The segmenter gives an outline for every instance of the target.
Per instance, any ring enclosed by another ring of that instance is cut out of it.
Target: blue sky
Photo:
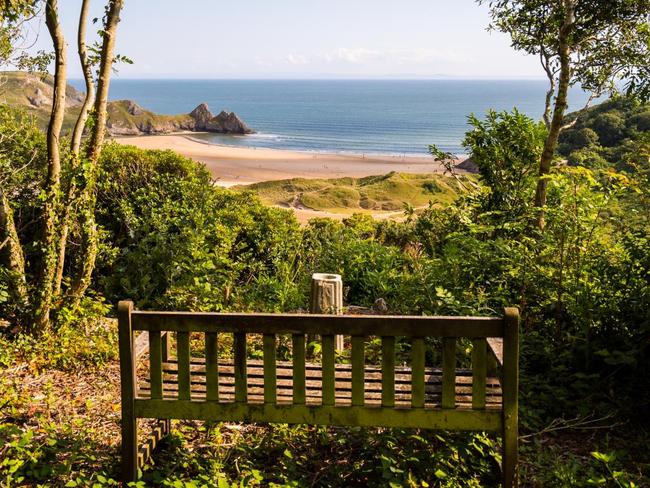
[[[123,78],[383,78],[480,77],[501,78],[540,77],[542,73],[535,58],[515,52],[509,45],[509,38],[501,34],[485,32],[489,21],[487,6],[477,4],[472,0],[260,0],[234,1],[193,0],[126,0],[118,33],[118,52],[133,59],[135,65],[119,67],[119,76]],[[70,46],[74,47],[79,2],[67,0],[61,3],[63,21]],[[40,31],[39,47],[47,47],[47,34],[44,24],[33,28]],[[70,77],[79,77],[81,72],[74,61],[70,69]],[[94,0],[94,15],[100,15],[103,7],[101,0]],[[75,53],[71,49],[70,60],[76,61]]]

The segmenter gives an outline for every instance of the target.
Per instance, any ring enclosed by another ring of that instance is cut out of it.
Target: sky
[[[471,0],[250,0],[243,1],[196,0],[126,0],[118,31],[117,52],[132,59],[135,64],[119,66],[118,78],[255,78],[259,79],[280,78],[361,78],[540,78],[542,74],[537,59],[514,51],[507,35],[486,31],[489,21],[488,7]],[[70,78],[82,77],[74,50],[80,0],[61,1],[61,17],[71,50]],[[35,48],[51,49],[45,25],[39,24],[32,27],[35,34],[40,34]],[[94,0],[92,16],[102,16],[103,0]]]

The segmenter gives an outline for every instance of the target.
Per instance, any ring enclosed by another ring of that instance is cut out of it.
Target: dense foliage
[[[558,149],[561,155],[567,157],[570,164],[584,166],[595,169],[608,167],[612,165],[617,169],[630,171],[637,167],[646,167],[650,148],[650,105],[637,103],[633,98],[617,97],[578,113],[570,114],[569,119],[576,123],[561,134]]]
[[[215,188],[205,168],[170,151],[144,151],[131,147],[108,145],[102,155],[96,205],[101,242],[92,295],[83,301],[80,309],[59,311],[59,339],[69,337],[55,355],[45,342],[4,338],[0,364],[5,369],[21,357],[39,368],[70,368],[80,363],[105,364],[114,354],[114,336],[104,324],[98,333],[91,324],[119,299],[132,298],[143,309],[294,311],[307,306],[310,273],[317,271],[343,274],[347,304],[370,306],[381,297],[393,313],[499,315],[503,306],[519,305],[523,319],[521,410],[523,432],[534,442],[524,445],[523,478],[534,485],[580,485],[649,481],[637,468],[648,461],[646,454],[632,459],[620,450],[633,431],[637,443],[646,440],[650,365],[647,352],[650,334],[650,192],[648,159],[637,154],[636,164],[621,164],[617,151],[631,140],[638,142],[648,135],[642,119],[648,108],[618,100],[590,112],[572,129],[577,133],[588,128],[598,135],[598,118],[618,106],[621,131],[615,140],[594,139],[603,164],[561,166],[549,175],[545,230],[536,227],[531,200],[536,185],[534,175],[546,128],[518,113],[489,113],[485,119],[473,118],[464,144],[474,153],[482,184],[447,206],[431,205],[420,213],[409,212],[404,221],[377,221],[360,213],[340,222],[318,218],[302,228],[289,211],[266,207],[254,195]],[[360,477],[348,481],[370,485],[421,486],[423,480],[438,486],[477,486],[492,482],[496,453],[494,444],[483,436],[454,436],[371,431],[338,437],[335,431],[281,427],[239,434],[232,450],[219,430],[209,426],[197,435],[192,425],[183,425],[163,454],[166,463],[151,468],[147,478],[171,486],[172,480],[228,480],[247,479],[250,485],[276,483],[283,487],[309,484],[302,474],[316,469],[310,461],[321,452],[348,452],[341,469]],[[28,242],[35,202],[30,189],[42,174],[42,135],[25,120],[5,111],[0,132],[21,133],[3,146],[0,160],[13,179],[8,182],[20,236]],[[589,451],[604,450],[583,463],[579,453],[560,464],[552,449],[564,449],[543,437],[546,426],[565,426],[569,419],[606,419],[587,425],[605,428],[607,422],[625,422],[626,430],[606,430],[609,441],[590,440]],[[12,459],[22,459],[32,441],[2,412],[0,437],[7,440]],[[31,462],[0,466],[0,473],[7,479],[43,480]],[[0,313],[11,321],[10,288],[5,271],[0,276]],[[336,461],[320,475],[324,486],[338,484]],[[568,133],[563,145],[570,155],[584,148]],[[184,435],[202,445],[196,456],[184,446]],[[71,465],[67,472],[76,472],[81,485],[89,480],[87,472]],[[82,337],[96,337],[96,345],[72,338],[76,326]],[[12,409],[21,409],[17,394],[6,400]],[[108,468],[101,477],[108,479],[115,474]],[[42,427],[50,436],[59,427]],[[426,448],[437,445],[434,458]],[[237,458],[237,470],[226,460]],[[26,163],[24,155],[38,155]]]

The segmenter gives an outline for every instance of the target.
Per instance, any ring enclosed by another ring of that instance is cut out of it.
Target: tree
[[[483,205],[485,211],[501,211],[516,215],[525,212],[530,193],[531,181],[536,162],[540,157],[546,134],[546,130],[542,122],[536,122],[515,109],[512,113],[489,111],[483,121],[472,114],[468,117],[472,129],[466,133],[462,145],[471,152],[471,157],[478,167],[482,182],[490,189],[484,200]]]
[[[646,99],[650,96],[650,28],[647,21],[650,10],[650,0],[476,0],[481,4],[485,3],[489,5],[492,22],[490,28],[509,34],[514,48],[537,56],[549,81],[549,88],[546,95],[544,118],[548,131],[542,154],[539,161],[539,174],[534,203],[540,209],[538,223],[543,229],[544,223],[543,208],[546,202],[547,176],[551,169],[560,132],[565,128],[564,117],[568,104],[568,90],[570,86],[578,84],[591,93],[589,101],[609,91],[615,91],[618,83],[623,83],[627,92]]]
[[[123,0],[110,0],[106,13],[104,27],[102,34],[103,42],[100,56],[101,60],[98,73],[97,92],[94,109],[95,121],[87,149],[88,170],[83,174],[84,187],[79,199],[79,203],[81,211],[81,228],[82,238],[79,268],[70,291],[74,304],[78,302],[89,286],[98,251],[97,238],[97,231],[94,213],[96,200],[96,184],[99,159],[104,139],[107,116],[107,106],[111,72],[113,68],[116,34],[119,17],[123,4]]]
[[[108,92],[114,59],[115,37],[124,0],[108,0],[100,32],[101,48],[96,59],[98,66],[97,90],[92,79],[92,64],[86,45],[85,37],[89,0],[82,0],[77,45],[87,87],[86,96],[72,134],[69,158],[62,156],[61,131],[65,110],[67,78],[67,46],[59,18],[58,0],[46,0],[44,8],[45,22],[52,41],[54,54],[53,99],[47,134],[47,173],[39,193],[42,201],[37,240],[28,246],[35,249],[35,266],[31,278],[25,268],[25,249],[20,242],[9,199],[0,180],[0,237],[6,250],[0,253],[0,261],[11,273],[26,292],[23,298],[29,305],[22,322],[30,325],[33,332],[38,333],[48,329],[55,298],[61,291],[71,211],[75,211],[82,215],[83,245],[78,257],[79,269],[69,292],[75,305],[86,290],[95,261],[96,249],[96,232],[94,224],[95,200],[94,196],[97,168],[104,138]],[[16,56],[16,44],[21,38],[21,24],[38,13],[39,1],[12,0],[0,3],[0,30],[1,62],[13,62],[30,57]],[[94,103],[94,122],[91,127],[86,150],[82,153],[82,136]],[[62,169],[67,164],[71,177],[64,192],[62,186]],[[44,58],[39,54],[30,66],[37,68]]]

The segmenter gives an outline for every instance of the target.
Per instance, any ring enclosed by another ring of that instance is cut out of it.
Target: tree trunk
[[[55,68],[53,90],[53,104],[47,134],[48,172],[44,190],[45,200],[43,205],[39,268],[33,296],[33,331],[38,334],[49,328],[53,286],[53,280],[57,263],[57,216],[60,200],[60,179],[61,167],[59,141],[64,116],[66,99],[66,71],[67,67],[66,46],[63,31],[59,21],[58,0],[48,0],[46,4],[46,24],[52,40],[55,54]]]
[[[546,202],[547,181],[545,177],[550,171],[553,158],[562,126],[567,105],[567,98],[571,77],[571,34],[575,21],[575,0],[564,0],[564,21],[559,33],[559,48],[560,70],[557,95],[555,99],[553,114],[541,157],[539,168],[539,177],[535,197],[535,206],[539,208],[538,223],[539,228],[544,228],[544,215],[543,208]]]
[[[23,313],[26,311],[29,302],[25,271],[25,262],[23,250],[20,243],[18,233],[16,228],[12,210],[3,188],[0,185],[0,263],[10,272],[9,277],[9,282],[13,296],[12,297],[16,304],[19,311]]]
[[[73,300],[73,306],[77,305],[90,284],[98,250],[96,221],[94,217],[96,197],[95,190],[98,168],[98,163],[103,143],[107,116],[107,104],[111,73],[113,64],[116,33],[120,14],[123,4],[123,0],[110,0],[104,32],[95,105],[95,112],[96,120],[91,134],[87,152],[87,157],[90,163],[86,178],[86,183],[83,194],[80,198],[81,216],[80,220],[82,238],[79,268],[70,293]]]
[[[92,74],[92,67],[88,57],[86,42],[86,25],[90,0],[83,0],[79,18],[78,33],[78,52],[84,76],[86,91],[86,95],[74,128],[71,140],[71,175],[66,194],[63,213],[61,220],[61,231],[59,243],[57,266],[53,292],[55,296],[60,294],[65,262],[65,258],[69,228],[69,221],[76,194],[76,174],[79,168],[81,140],[90,109],[95,100],[95,87]]]

